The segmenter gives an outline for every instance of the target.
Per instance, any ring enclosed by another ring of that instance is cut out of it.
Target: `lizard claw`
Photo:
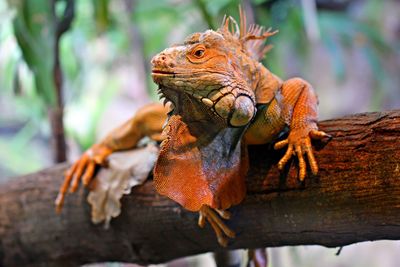
[[[228,238],[235,238],[235,233],[222,221],[220,217],[224,219],[229,219],[231,215],[228,211],[216,209],[214,209],[207,205],[203,205],[199,212],[199,217],[198,224],[202,229],[205,225],[206,220],[209,222],[215,233],[217,237],[218,242],[221,246],[226,247],[228,243]]]
[[[311,139],[322,139],[327,137],[332,138],[331,136],[322,131],[319,131],[314,129],[310,130],[306,129],[300,129],[298,130],[293,130],[289,133],[289,137],[286,139],[276,143],[273,148],[277,150],[281,149],[287,146],[286,152],[278,163],[278,169],[282,170],[293,155],[297,156],[299,163],[299,180],[302,181],[305,179],[306,173],[306,163],[304,158],[304,154],[306,154],[308,161],[312,174],[315,175],[318,173],[318,165],[315,159],[313,152],[311,143]]]
[[[330,135],[322,131],[316,130],[311,130],[309,133],[310,137],[313,139],[321,140],[325,138],[329,138],[327,139],[330,140],[333,138],[332,135]]]
[[[62,185],[55,201],[56,210],[57,214],[61,212],[67,192],[74,193],[78,188],[81,181],[85,187],[89,185],[93,178],[95,171],[96,165],[100,165],[104,166],[106,163],[106,159],[109,154],[111,154],[112,150],[105,146],[101,145],[94,145],[81,156],[65,173],[65,177]]]

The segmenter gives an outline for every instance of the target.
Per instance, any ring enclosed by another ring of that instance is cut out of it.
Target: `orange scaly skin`
[[[148,136],[156,140],[162,140],[160,154],[154,169],[154,180],[157,191],[181,204],[186,209],[199,212],[199,226],[203,227],[207,219],[214,230],[221,245],[226,246],[229,238],[233,238],[236,234],[227,227],[221,218],[229,220],[230,216],[226,209],[241,202],[245,196],[246,190],[244,179],[248,169],[247,144],[262,144],[274,142],[280,133],[289,127],[288,138],[275,144],[275,149],[288,148],[278,165],[281,170],[294,154],[299,158],[299,179],[304,180],[306,173],[305,153],[313,175],[318,172],[318,167],[312,151],[311,138],[320,139],[329,136],[317,129],[317,98],[311,86],[299,77],[283,81],[263,66],[259,61],[268,49],[264,44],[265,39],[276,32],[264,32],[262,27],[252,25],[246,32],[246,21],[241,11],[240,28],[232,18],[225,19],[221,28],[216,31],[209,30],[202,33],[196,33],[188,37],[183,44],[173,46],[156,55],[152,60],[153,68],[152,74],[154,82],[159,85],[159,93],[166,98],[165,102],[171,102],[168,109],[159,104],[154,104],[144,107],[129,121],[115,130],[100,143],[93,146],[68,171],[56,202],[56,209],[60,212],[68,187],[73,193],[77,188],[81,179],[86,186],[91,182],[96,164],[105,165],[107,156],[115,151],[134,148],[142,137]],[[166,126],[162,129],[164,120],[168,120]]]

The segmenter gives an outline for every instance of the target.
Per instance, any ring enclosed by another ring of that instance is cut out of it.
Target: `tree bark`
[[[231,209],[233,216],[228,225],[237,232],[237,237],[229,244],[229,249],[268,247],[272,246],[317,244],[332,247],[370,240],[389,239],[400,239],[400,110],[390,112],[361,114],[320,122],[320,128],[334,137],[329,143],[314,142],[316,149],[315,153],[320,169],[318,176],[308,176],[303,184],[297,181],[296,161],[281,175],[275,165],[284,152],[273,152],[269,146],[250,147],[251,167],[248,176],[248,196],[242,204]],[[218,244],[212,229],[207,225],[204,230],[197,227],[197,215],[184,210],[174,202],[155,193],[151,179],[122,199],[122,214],[111,222],[111,227],[107,230],[90,222],[90,210],[85,198],[86,192],[82,189],[77,193],[68,197],[61,215],[55,215],[53,203],[67,165],[62,164],[37,173],[15,178],[0,186],[0,266],[76,266],[83,263],[106,261],[117,261],[143,263],[159,263],[175,258],[204,252],[223,250]]]

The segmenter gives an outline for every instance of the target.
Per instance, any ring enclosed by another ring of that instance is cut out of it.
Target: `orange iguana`
[[[226,210],[242,201],[246,195],[245,176],[248,170],[247,144],[262,144],[274,142],[281,133],[288,130],[288,139],[275,143],[275,149],[287,148],[286,152],[277,165],[281,170],[293,155],[297,156],[299,164],[299,179],[303,180],[306,175],[305,154],[313,174],[319,171],[312,151],[311,138],[320,139],[329,135],[317,129],[317,98],[311,86],[299,77],[283,81],[272,73],[259,62],[269,47],[264,45],[265,39],[276,32],[265,31],[260,26],[252,25],[247,31],[245,17],[241,14],[240,27],[231,17],[224,19],[222,26],[217,31],[209,30],[202,33],[195,33],[186,38],[183,44],[171,46],[152,58],[152,76],[155,83],[159,85],[159,93],[166,98],[167,107],[160,104],[152,104],[144,107],[130,120],[110,133],[103,141],[92,146],[67,172],[56,202],[57,210],[60,212],[68,187],[72,193],[77,190],[80,180],[86,186],[90,183],[94,174],[96,165],[105,165],[108,156],[115,151],[131,149],[135,147],[140,139],[146,136],[161,142],[159,156],[154,169],[154,181],[157,191],[182,205],[185,209],[199,213],[199,226],[203,227],[207,220],[214,230],[221,245],[227,245],[228,237],[233,238],[236,234],[227,227],[221,218],[229,219],[230,215]]]

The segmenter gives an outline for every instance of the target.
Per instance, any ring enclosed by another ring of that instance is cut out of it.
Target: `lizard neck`
[[[162,143],[159,158],[154,170],[155,187],[160,194],[165,195],[179,203],[188,210],[197,211],[205,204],[215,208],[225,209],[241,202],[245,195],[245,187],[244,180],[248,167],[248,162],[246,148],[242,143],[241,139],[246,127],[238,128],[232,128],[217,124],[206,112],[197,113],[198,109],[203,107],[189,100],[188,102],[180,101],[180,108],[175,110],[171,115],[167,125],[164,130],[164,136],[168,136]],[[182,109],[187,111],[181,113]]]

